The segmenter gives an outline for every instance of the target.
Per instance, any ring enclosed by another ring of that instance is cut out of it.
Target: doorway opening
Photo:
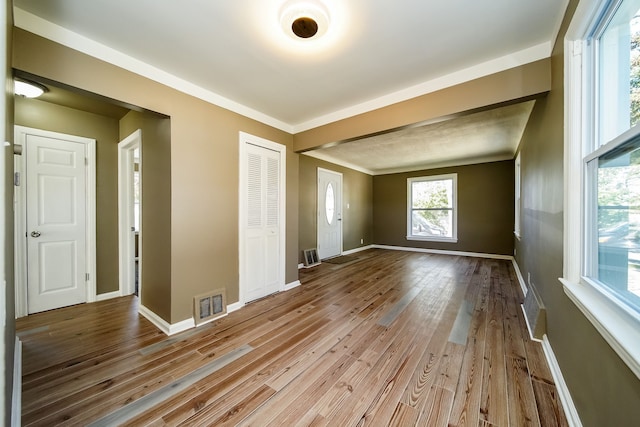
[[[122,295],[140,294],[141,250],[141,232],[142,152],[141,148],[142,140],[142,131],[139,129],[118,143],[118,202],[119,210],[118,214],[119,232],[119,290]]]

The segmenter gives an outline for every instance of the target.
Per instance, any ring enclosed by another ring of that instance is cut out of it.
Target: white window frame
[[[457,201],[457,173],[449,174],[426,176],[407,178],[407,240],[457,243],[457,214],[458,210]],[[452,237],[422,236],[412,235],[412,211],[413,207],[412,198],[412,185],[414,182],[435,181],[442,181],[446,180],[452,180],[452,205]]]
[[[565,64],[564,89],[565,93],[564,200],[564,257],[563,276],[560,280],[565,292],[636,376],[640,379],[640,316],[601,287],[590,281],[584,274],[587,265],[586,241],[589,231],[594,230],[595,224],[587,224],[586,210],[588,194],[586,187],[586,167],[584,156],[593,140],[594,101],[591,97],[595,87],[588,48],[587,39],[595,23],[603,13],[606,3],[596,0],[582,0],[579,4],[566,35],[564,43],[565,53]],[[639,129],[632,129],[616,139],[612,144],[628,138]]]

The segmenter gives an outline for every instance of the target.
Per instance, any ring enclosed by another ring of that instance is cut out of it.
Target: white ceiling
[[[14,0],[14,19],[17,26],[97,57],[291,133],[298,132],[462,82],[549,56],[568,0],[395,0],[322,0],[329,8],[331,21],[328,34],[311,44],[299,43],[284,35],[279,25],[279,12],[285,0],[90,0]],[[389,165],[380,165],[377,159],[361,167],[368,170],[389,169]],[[332,150],[335,156],[349,151],[344,144]],[[414,134],[419,131],[413,128],[406,137],[424,140]],[[428,140],[435,141],[438,131],[432,129]],[[439,147],[449,150],[450,146],[440,141]],[[450,131],[440,133],[450,136],[456,132]],[[466,134],[467,141],[476,132]]]

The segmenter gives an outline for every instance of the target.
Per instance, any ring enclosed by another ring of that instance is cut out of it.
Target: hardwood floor
[[[293,425],[362,426],[567,426],[553,380],[539,344],[529,340],[520,306],[522,296],[509,261],[373,249],[355,254],[358,260],[345,264],[324,264],[300,272],[301,287],[256,301],[220,320],[168,338],[137,313],[137,298],[129,297],[71,307],[18,319],[18,334],[23,343],[23,425],[204,425],[283,426]]]

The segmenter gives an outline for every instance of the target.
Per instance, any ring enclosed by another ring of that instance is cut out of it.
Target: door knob
[[[31,234],[31,236],[35,238],[40,237],[41,233],[38,231],[32,231]]]

